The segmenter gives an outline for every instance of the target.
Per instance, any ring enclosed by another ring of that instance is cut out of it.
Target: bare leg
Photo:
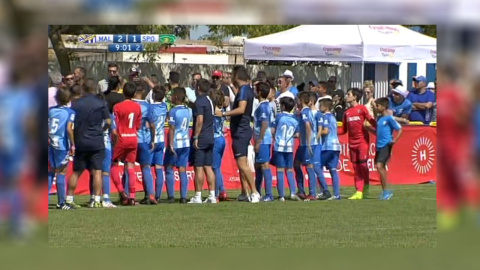
[[[387,189],[387,172],[385,166],[386,165],[382,163],[377,163],[376,165],[378,173],[379,171],[381,181],[382,189],[385,190]]]
[[[245,181],[248,186],[252,192],[253,193],[258,193],[257,188],[256,190],[254,178],[250,170],[250,168],[248,165],[247,157],[241,157],[237,159],[237,165],[240,171],[242,171],[245,177]]]

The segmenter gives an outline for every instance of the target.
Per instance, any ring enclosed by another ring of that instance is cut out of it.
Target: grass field
[[[253,204],[234,201],[215,204],[196,205],[162,204],[154,206],[119,207],[115,209],[84,209],[65,211],[53,209],[49,211],[49,246],[54,247],[229,247],[430,247],[437,247],[436,218],[436,185],[417,185],[413,186],[394,186],[395,193],[391,201],[380,201],[376,199],[381,189],[376,186],[371,188],[371,198],[360,201],[349,201],[345,197],[353,193],[353,187],[341,188],[342,201],[295,202],[291,201]],[[88,202],[89,196],[76,196],[76,202],[84,204]],[[49,208],[54,208],[57,196],[51,196]],[[239,192],[229,192],[230,197],[236,198]],[[143,193],[139,193],[138,198],[143,197]]]

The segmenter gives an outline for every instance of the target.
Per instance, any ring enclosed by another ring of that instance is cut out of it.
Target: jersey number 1
[[[130,113],[128,116],[129,122],[129,128],[133,128],[134,113]]]

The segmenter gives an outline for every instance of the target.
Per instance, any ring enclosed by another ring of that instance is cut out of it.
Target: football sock
[[[125,188],[125,193],[126,193],[128,197],[129,195],[129,188],[126,187],[129,187],[129,179],[128,170],[126,165],[124,165],[124,172],[122,176],[122,181],[123,185]]]
[[[340,181],[338,172],[336,168],[334,168],[329,170],[332,178],[332,183],[334,196],[340,196],[339,192],[340,188]]]
[[[112,165],[110,176],[115,186],[119,193],[120,193],[124,192],[124,188],[122,182],[121,183],[121,178],[119,174],[120,170],[120,168],[118,165],[114,165],[113,167]]]
[[[155,197],[157,198],[161,198],[164,183],[164,179],[163,170],[161,167],[160,169],[156,169],[156,174],[155,191],[156,189]]]
[[[360,169],[361,174],[364,181],[364,185],[369,185],[369,170],[367,162],[363,162],[363,163],[358,164],[358,166]]]
[[[258,192],[261,194],[261,188],[263,180],[263,175],[261,170],[257,169],[255,171],[255,186]]]
[[[103,196],[106,200],[107,199],[109,198],[110,190],[110,176],[108,175],[103,175],[102,178],[102,188]]]
[[[100,203],[101,197],[102,196],[94,196],[94,200],[96,203]]]
[[[57,192],[58,204],[62,204],[65,203],[66,189],[65,178],[65,174],[57,174],[57,184],[56,182],[57,188]]]
[[[136,183],[136,174],[134,169],[132,168],[128,168],[128,173],[129,179],[128,183],[129,191],[129,198],[131,199],[135,199],[135,195],[136,189],[135,185]]]
[[[215,194],[215,190],[210,190],[210,192],[209,196],[212,197],[216,197]]]
[[[363,181],[361,169],[358,163],[353,163],[354,173],[354,179],[356,191],[360,191],[363,192],[364,185],[364,181]]]
[[[199,192],[195,192],[195,196],[197,199],[201,199],[201,191]]]
[[[309,194],[313,196],[316,196],[316,181],[317,183],[316,175],[314,169],[315,168],[306,167],[308,168],[306,168],[309,179]]]
[[[50,171],[48,173],[48,189],[49,193],[53,184],[54,176],[55,178],[55,173]]]
[[[295,174],[295,178],[297,183],[298,192],[304,194],[305,194],[304,185],[304,175],[302,170],[300,166],[298,167],[294,167]]]
[[[145,193],[149,195],[153,195],[154,194],[153,189],[153,179],[150,166],[147,166],[142,168],[143,181],[145,182],[145,188],[146,186]],[[146,197],[148,197],[147,195]]]
[[[265,179],[265,196],[268,197],[273,198],[272,185],[273,185],[272,180],[272,173],[270,168],[266,169],[262,169],[262,173]]]
[[[216,197],[219,197],[219,192],[223,191],[221,189],[223,186],[223,177],[220,168],[216,168],[215,170],[214,168],[215,176],[215,181],[216,179],[215,188],[215,193]]]
[[[279,196],[279,197],[283,197],[285,196],[284,191],[284,180],[285,172],[283,171],[278,171],[277,169],[277,188]]]
[[[323,166],[319,165],[321,164],[315,164],[314,167],[315,173],[318,179],[318,181],[322,190],[328,190],[328,188],[325,177],[323,173]]]
[[[181,198],[187,198],[188,186],[188,180],[186,172],[180,172],[180,176],[181,192]]]
[[[69,203],[73,202],[74,198],[73,195],[67,195],[66,198],[66,202]]]
[[[289,185],[290,193],[292,194],[296,194],[297,190],[295,180],[293,171],[287,171],[287,180]]]
[[[169,166],[166,168],[165,175],[167,188],[167,192],[168,198],[174,197],[174,174],[173,167]]]

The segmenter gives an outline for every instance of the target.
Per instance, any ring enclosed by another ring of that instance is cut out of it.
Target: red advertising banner
[[[436,147],[436,127],[428,126],[403,126],[403,134],[398,143],[394,145],[391,159],[388,165],[389,181],[393,184],[418,184],[436,180],[436,162],[437,158]],[[226,141],[226,147],[222,163],[222,171],[226,189],[241,189],[238,171],[231,148],[231,139],[227,134]],[[340,182],[342,186],[353,186],[354,182],[353,179],[354,174],[348,154],[348,140],[347,135],[343,135],[339,137],[342,145],[341,155],[338,166],[338,170],[340,174]],[[375,152],[375,136],[371,134],[370,142],[368,166],[370,170],[370,180],[372,184],[380,184],[380,180],[379,175],[375,168],[374,162]],[[89,194],[89,173],[85,171],[79,180],[76,194]],[[193,183],[194,173],[193,167],[187,167],[187,173],[189,184],[189,191],[194,189]],[[142,174],[139,166],[136,166],[138,179],[136,187],[137,191],[143,191],[142,180]],[[175,171],[175,190],[179,190],[179,176],[177,171]],[[324,173],[328,183],[331,184],[331,180],[329,172],[325,169]],[[276,178],[275,167],[272,167],[274,177],[273,182],[276,187]],[[67,179],[71,173],[71,163],[68,168]],[[112,192],[117,192],[112,182],[111,189]],[[56,192],[55,185],[51,192]],[[155,173],[152,168],[152,172],[155,178]],[[305,185],[308,186],[308,181],[305,181]]]

